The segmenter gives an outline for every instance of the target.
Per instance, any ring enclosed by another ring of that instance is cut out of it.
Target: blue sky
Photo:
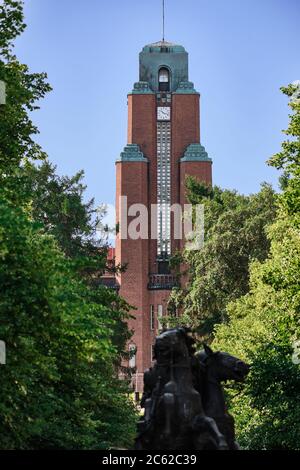
[[[126,143],[127,119],[127,94],[138,79],[138,54],[144,45],[161,39],[161,0],[25,0],[26,32],[17,40],[16,52],[20,59],[29,65],[32,71],[46,71],[54,91],[41,103],[41,110],[33,115],[41,133],[38,139],[58,168],[58,173],[71,175],[84,168],[88,197],[95,197],[96,203],[113,203],[115,186],[115,160]],[[234,188],[244,193],[255,193],[263,180],[277,185],[278,172],[265,164],[266,159],[280,149],[283,136],[280,131],[286,127],[288,120],[287,101],[278,88],[300,78],[299,63],[299,48],[300,0],[166,0],[166,39],[184,45],[189,53],[189,77],[201,95],[201,141],[213,160],[213,182],[225,188]]]

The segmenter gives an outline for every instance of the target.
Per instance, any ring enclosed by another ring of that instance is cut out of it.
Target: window
[[[136,348],[135,344],[130,344],[129,347],[130,356],[129,361],[129,367],[131,368],[135,368],[136,366]]]
[[[171,167],[170,162],[171,126],[171,122],[157,122],[157,202],[158,206],[157,217],[157,253],[159,257],[164,251],[169,255],[171,254],[170,233],[170,205],[171,201],[170,197],[171,191]]]
[[[155,315],[154,314],[154,305],[150,305],[150,329],[153,330],[154,330]]]
[[[158,322],[158,326],[159,330],[162,329],[162,326],[159,320],[163,315],[163,305],[158,305],[157,308]]]
[[[169,80],[169,71],[165,68],[161,68],[159,72],[159,82],[168,82]]]
[[[169,81],[170,83],[169,76],[169,70],[166,68],[161,68],[159,71],[158,79],[159,85],[159,91],[169,91]]]

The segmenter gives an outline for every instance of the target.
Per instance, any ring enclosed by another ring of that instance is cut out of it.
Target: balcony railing
[[[165,290],[169,290],[179,285],[178,281],[175,275],[171,274],[149,274],[149,278],[148,289],[152,290],[157,289]]]

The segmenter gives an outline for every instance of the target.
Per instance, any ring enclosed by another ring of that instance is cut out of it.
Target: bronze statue
[[[235,440],[234,419],[227,411],[223,390],[221,384],[222,381],[232,380],[240,382],[244,380],[249,371],[250,366],[239,359],[227,353],[221,352],[213,352],[211,348],[204,344],[204,350],[195,354],[195,356],[200,362],[203,367],[201,369],[201,378],[198,382],[199,390],[201,394],[204,410],[206,415],[214,419],[220,432],[225,436],[229,450],[237,450],[239,447]]]
[[[194,351],[195,341],[190,335],[190,330],[181,327],[163,331],[156,339],[154,350],[156,364],[144,373],[144,392],[141,405],[145,410],[144,415],[138,423],[138,433],[135,443],[135,450],[221,450],[237,448],[234,437],[234,427],[233,418],[227,413],[222,389],[220,382],[228,379],[241,380],[247,375],[249,368],[245,363],[225,353],[213,352],[209,347],[205,346],[205,351],[200,353]]]

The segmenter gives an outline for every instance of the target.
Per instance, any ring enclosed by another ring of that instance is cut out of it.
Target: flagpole
[[[164,35],[165,37],[165,4],[164,0],[162,0],[163,16],[163,41],[163,43],[165,39]]]

